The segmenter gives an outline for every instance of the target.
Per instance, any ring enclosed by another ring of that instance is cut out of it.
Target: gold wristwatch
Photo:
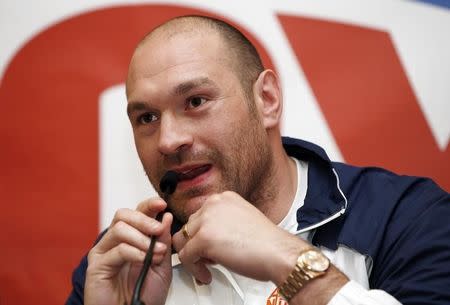
[[[329,267],[330,263],[328,258],[318,250],[313,248],[311,248],[301,252],[297,260],[294,270],[290,274],[286,280],[279,288],[279,293],[288,301],[301,290],[301,288],[307,284],[310,281],[320,276],[324,275]]]

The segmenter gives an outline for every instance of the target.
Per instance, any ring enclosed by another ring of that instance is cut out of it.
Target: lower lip
[[[185,190],[194,187],[199,186],[206,183],[207,179],[211,176],[212,172],[212,167],[210,167],[207,171],[191,179],[185,180],[183,180],[178,183],[177,190]]]

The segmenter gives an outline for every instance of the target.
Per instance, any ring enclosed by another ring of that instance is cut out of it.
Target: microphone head
[[[162,178],[159,186],[161,191],[165,194],[172,194],[175,190],[177,186],[177,184],[179,180],[178,175],[175,171],[169,171],[165,173],[165,174]]]

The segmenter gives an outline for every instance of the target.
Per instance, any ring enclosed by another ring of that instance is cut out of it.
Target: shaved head
[[[220,20],[199,16],[186,16],[173,19],[161,25],[145,36],[136,49],[131,60],[127,81],[128,116],[132,125],[137,151],[149,179],[156,189],[162,176],[171,169],[184,177],[171,199],[170,207],[177,219],[184,222],[203,205],[208,196],[228,190],[234,191],[264,210],[262,205],[269,204],[275,195],[266,184],[272,186],[276,184],[270,177],[274,174],[272,146],[276,143],[281,147],[278,124],[281,111],[281,97],[279,93],[277,77],[271,70],[264,70],[259,56],[255,48],[244,35],[235,28]]]
[[[193,15],[174,18],[158,26],[145,36],[138,45],[136,51],[154,37],[164,37],[168,39],[175,35],[186,33],[186,35],[193,34],[209,35],[214,34],[218,34],[224,43],[225,48],[224,54],[230,61],[232,69],[239,79],[241,83],[242,89],[248,101],[253,101],[253,84],[260,74],[264,69],[261,59],[254,45],[237,29],[231,25],[221,20],[209,17]],[[254,102],[248,103],[253,111],[254,106]]]

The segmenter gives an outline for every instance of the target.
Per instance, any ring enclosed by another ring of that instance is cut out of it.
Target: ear
[[[254,96],[257,109],[260,115],[261,115],[262,121],[266,129],[269,129],[277,126],[280,122],[282,110],[282,96],[278,79],[277,75],[271,70],[265,70],[260,74],[253,87]]]

